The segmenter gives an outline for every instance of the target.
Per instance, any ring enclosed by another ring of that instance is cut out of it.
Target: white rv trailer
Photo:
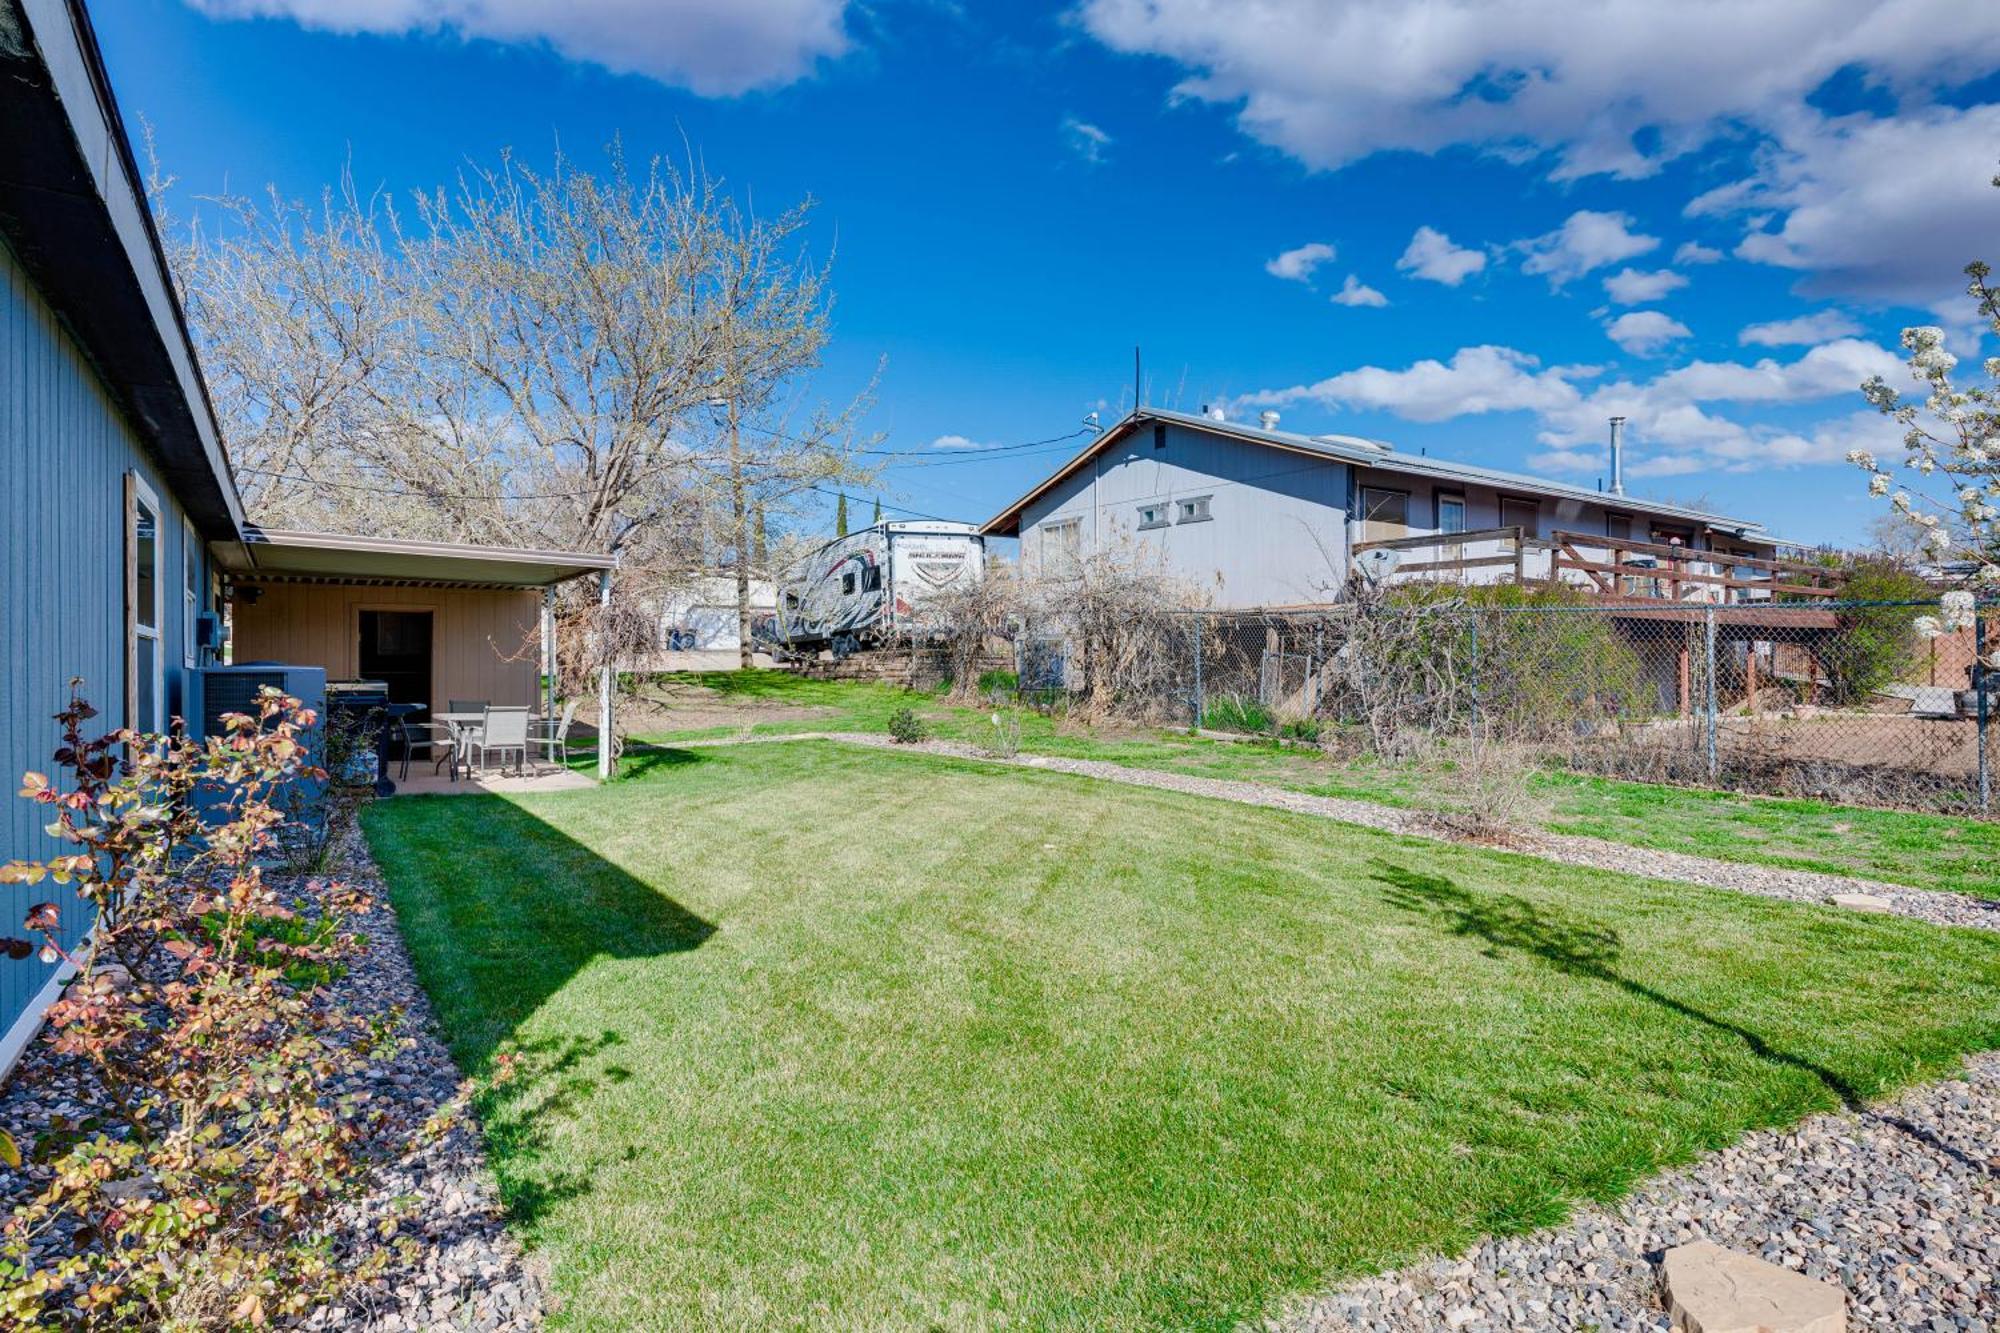
[[[838,657],[916,629],[925,602],[950,589],[976,584],[984,575],[984,542],[975,525],[940,521],[897,521],[880,523],[829,542],[801,560],[780,587],[777,603],[776,639],[782,647],[798,652],[831,649]]]

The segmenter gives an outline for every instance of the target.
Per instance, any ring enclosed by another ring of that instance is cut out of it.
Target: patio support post
[[[600,667],[598,688],[599,706],[597,755],[597,770],[600,781],[608,781],[612,774],[613,712],[613,692],[615,685],[615,665],[607,653]],[[604,570],[599,575],[599,602],[601,607],[608,607],[611,599],[612,571]]]
[[[540,616],[541,662],[543,705],[543,716],[547,725],[553,726],[557,701],[555,637],[554,625],[556,589],[552,584],[544,587]]]

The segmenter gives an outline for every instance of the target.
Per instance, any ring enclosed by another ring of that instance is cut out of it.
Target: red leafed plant
[[[36,901],[21,918],[28,937],[0,939],[0,951],[19,960],[31,954],[75,972],[46,1017],[54,1053],[87,1071],[93,1114],[55,1123],[37,1137],[31,1157],[50,1177],[42,1192],[16,1207],[0,1235],[0,1316],[19,1326],[198,1329],[255,1327],[309,1310],[369,1273],[384,1256],[346,1253],[332,1239],[334,1209],[358,1190],[370,1169],[372,1109],[343,1090],[391,1037],[392,1018],[369,1021],[344,1011],[316,981],[361,946],[345,923],[366,902],[337,884],[314,884],[308,901],[287,905],[263,877],[283,820],[275,801],[288,783],[322,781],[305,745],[316,718],[296,700],[266,689],[256,715],[226,715],[223,735],[196,742],[178,725],[164,737],[120,730],[86,741],[83,726],[95,713],[73,684],[55,764],[67,783],[29,772],[20,793],[48,809],[62,855],[0,865],[0,884],[69,886],[76,908]],[[304,908],[320,928],[274,938],[269,924]],[[0,1160],[23,1169],[15,1139],[0,1130]]]

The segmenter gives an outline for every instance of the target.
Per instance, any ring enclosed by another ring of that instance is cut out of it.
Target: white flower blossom
[[[1942,636],[1944,632],[1943,626],[1938,617],[1930,615],[1918,615],[1912,622],[1913,630],[1918,636],[1929,639],[1934,639]]]
[[[1888,475],[1879,473],[1870,478],[1869,495],[1878,497],[1887,494],[1892,484]]]
[[[1975,623],[1975,597],[1970,591],[1954,590],[1944,593],[1940,600],[1942,628],[1947,632],[1971,629]]]
[[[1860,448],[1849,449],[1846,455],[1846,462],[1873,472],[1876,468],[1876,460],[1870,451]]]
[[[1982,583],[1993,584],[2000,584],[2000,565],[1988,563],[1981,566],[1976,576]]]

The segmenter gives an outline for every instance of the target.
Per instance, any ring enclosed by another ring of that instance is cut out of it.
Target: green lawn
[[[1555,773],[1537,779],[1549,809],[1547,828],[1641,846],[1752,863],[1860,876],[1926,888],[2000,896],[2000,823],[1841,806],[1813,800],[1776,799]],[[1126,766],[1267,783],[1316,794],[1400,805],[1422,804],[1423,782],[1419,775],[1366,760],[1339,761],[1310,748],[1210,740],[1162,729],[1105,733],[1064,727],[1043,714],[1024,713],[1020,740],[1024,752],[1107,761]],[[994,731],[984,710],[951,707],[935,697],[875,684],[805,680],[781,670],[680,675],[669,678],[676,691],[743,707],[744,726],[650,733],[642,738],[663,743],[724,736],[743,729],[765,735],[825,730],[884,732],[892,712],[913,707],[941,737],[985,744]],[[759,704],[814,709],[813,717],[758,721]]]
[[[400,798],[370,806],[363,817],[416,962],[459,1060],[480,1080],[493,1161],[519,1232],[551,1262],[563,1328],[1223,1328],[1327,1282],[1556,1217],[1742,1133],[1948,1071],[1961,1052],[2000,1044],[2000,942],[1986,935],[1558,867],[1512,855],[1386,836],[1329,821],[1050,774],[818,743],[642,754],[633,780],[572,794]]]

